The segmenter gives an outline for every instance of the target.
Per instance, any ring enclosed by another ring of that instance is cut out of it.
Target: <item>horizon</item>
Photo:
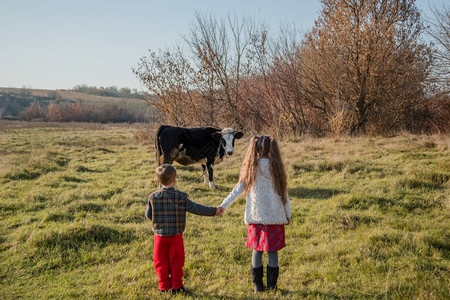
[[[147,55],[149,51],[167,50],[173,47],[188,33],[196,12],[211,14],[220,18],[234,13],[239,17],[249,16],[268,25],[271,34],[276,32],[279,26],[285,24],[293,24],[303,33],[313,26],[321,10],[320,0],[308,1],[283,0],[278,2],[266,1],[241,1],[213,2],[206,0],[185,1],[175,0],[169,2],[134,0],[126,2],[101,0],[93,2],[85,0],[60,2],[56,0],[30,1],[7,0],[2,3],[4,8],[0,13],[0,26],[11,29],[0,33],[0,38],[7,47],[0,49],[0,86],[4,88],[22,88],[44,90],[70,90],[77,86],[130,88],[130,90],[145,91],[145,89],[132,72],[141,58]],[[439,6],[443,1],[420,0],[415,2],[421,14],[429,14],[430,5]]]
[[[143,91],[141,91],[124,86],[119,86],[115,85],[111,86],[94,86],[82,84],[80,85],[74,85],[73,87],[65,88],[50,89],[48,88],[37,88],[25,86],[20,87],[6,86],[0,86],[0,91],[3,90],[11,89],[20,90],[25,89],[43,91],[66,91],[70,92],[81,93],[82,92],[75,90],[80,86],[85,86],[89,88],[99,88],[99,89],[103,88],[107,89],[108,88],[117,88],[119,91],[121,88],[125,88],[130,89],[131,92],[137,91],[139,93]]]

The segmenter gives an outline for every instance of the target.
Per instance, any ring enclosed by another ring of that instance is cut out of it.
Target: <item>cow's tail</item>
[[[156,161],[156,165],[159,166],[161,165],[160,158],[163,153],[162,154],[162,149],[159,140],[160,135],[161,131],[166,127],[163,125],[161,125],[158,129],[156,134],[155,141],[155,145]]]

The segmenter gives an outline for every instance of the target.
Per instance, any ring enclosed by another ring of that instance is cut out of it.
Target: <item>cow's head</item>
[[[239,139],[243,137],[243,132],[233,130],[232,128],[224,128],[221,133],[222,135],[222,143],[224,150],[227,155],[232,155],[234,152],[234,143],[235,139]]]

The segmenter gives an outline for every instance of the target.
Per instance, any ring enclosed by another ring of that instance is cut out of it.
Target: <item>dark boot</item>
[[[264,291],[263,280],[263,266],[256,268],[252,267],[252,279],[254,291],[255,293]]]
[[[279,267],[273,267],[267,266],[267,286],[268,290],[277,290],[277,282],[279,274]]]
[[[181,293],[183,294],[187,292],[186,291],[184,287],[184,286],[179,287],[181,288],[176,289],[172,289],[172,294],[175,295]]]

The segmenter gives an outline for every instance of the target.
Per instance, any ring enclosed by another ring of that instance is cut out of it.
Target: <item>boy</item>
[[[154,265],[158,278],[160,292],[168,292],[171,288],[173,294],[180,292],[185,292],[182,279],[185,257],[182,233],[184,231],[186,223],[186,211],[199,215],[212,216],[217,216],[223,214],[224,209],[220,207],[209,207],[201,205],[189,200],[186,193],[174,189],[176,182],[176,168],[169,164],[163,164],[156,168],[156,176],[161,186],[160,190],[150,193],[147,207],[145,212],[145,216],[152,221],[152,229],[154,233]]]

